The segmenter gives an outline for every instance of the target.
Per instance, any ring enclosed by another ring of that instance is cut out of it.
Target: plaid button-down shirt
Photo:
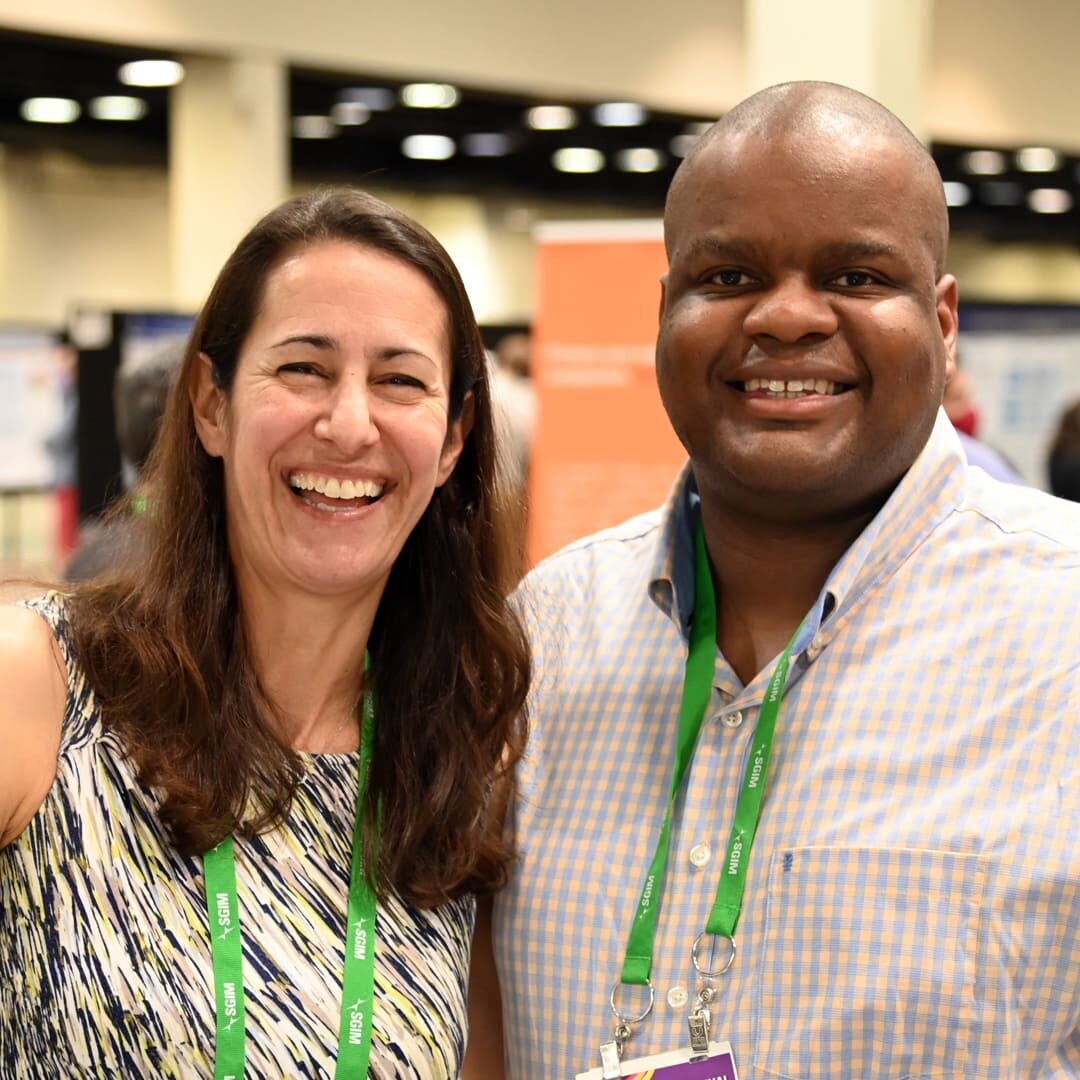
[[[942,1078],[1045,1080],[1080,1076],[1080,508],[1000,483],[965,465],[958,440],[942,414],[927,447],[878,515],[835,566],[795,648],[737,933],[738,953],[712,1008],[714,1035],[731,1041],[742,1080]],[[512,1080],[564,1080],[599,1062],[598,1045],[612,1036],[608,996],[621,970],[631,918],[657,838],[670,782],[693,596],[693,480],[686,472],[663,509],[572,545],[534,570],[521,592],[536,652],[531,745],[511,823],[524,853],[512,884],[497,902],[495,940],[502,984],[507,1055]],[[689,953],[710,909],[771,663],[745,688],[718,654],[712,701],[674,814],[671,850],[653,961],[656,1008],[635,1030],[626,1056],[688,1046],[686,1018],[697,988]],[[640,989],[622,996],[628,1011],[641,1001]]]

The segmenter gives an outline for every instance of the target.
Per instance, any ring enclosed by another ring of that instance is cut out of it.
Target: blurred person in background
[[[1048,470],[1050,489],[1053,494],[1072,501],[1080,502],[1080,400],[1067,408],[1062,415],[1051,445],[1048,458]]]
[[[966,457],[969,463],[982,469],[989,475],[1003,482],[1021,484],[1025,482],[1002,454],[977,437],[980,420],[980,412],[975,398],[973,385],[969,375],[959,364],[959,357],[956,368],[946,385],[943,400],[943,408],[957,432]]]
[[[943,404],[946,413],[957,432],[969,464],[979,467],[996,479],[1009,483],[1024,483],[1023,479],[1000,453],[977,437],[980,418],[980,412],[975,398],[973,385],[969,375],[959,364],[959,358],[956,367],[945,388]]]
[[[146,497],[135,490],[151,451],[173,382],[183,357],[183,345],[170,341],[144,354],[125,358],[116,371],[113,397],[117,439],[121,454],[122,476],[125,494],[117,508],[99,521],[90,521],[82,528],[78,547],[64,568],[64,579],[69,582],[86,580],[139,553],[130,547],[142,533],[132,527],[131,519],[146,512]]]
[[[492,389],[501,462],[507,479],[507,495],[511,503],[510,512],[515,528],[515,549],[519,552],[521,572],[525,570],[527,563],[526,547],[528,528],[528,482],[537,410],[536,397],[531,375],[532,340],[528,333],[515,331],[507,334],[498,340],[492,354]]]
[[[510,853],[491,811],[491,792],[517,755],[530,660],[521,628],[505,604],[506,558],[498,507],[492,414],[483,347],[461,279],[441,245],[411,219],[364,193],[342,189],[298,198],[270,213],[244,238],[225,265],[194,328],[147,470],[144,557],[70,591],[0,611],[0,1071],[5,1080],[66,1076],[201,1078],[235,1076],[451,1077],[459,1072],[466,1034],[466,983],[475,894],[501,884]]]

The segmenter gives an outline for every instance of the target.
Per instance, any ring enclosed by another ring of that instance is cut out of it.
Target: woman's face
[[[363,595],[381,592],[395,559],[437,488],[450,476],[468,432],[469,401],[462,419],[449,421],[450,335],[447,307],[424,275],[409,264],[376,249],[333,239],[296,250],[268,274],[257,316],[240,352],[234,383],[227,394],[212,385],[209,359],[205,357],[191,387],[199,435],[206,452],[223,459],[230,552],[240,587],[280,594]]]

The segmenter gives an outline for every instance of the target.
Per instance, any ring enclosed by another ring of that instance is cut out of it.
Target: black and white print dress
[[[134,1077],[213,1078],[215,1025],[214,988],[201,859],[183,856],[171,845],[158,819],[154,793],[139,784],[119,742],[103,728],[98,707],[71,649],[61,596],[53,594],[30,605],[50,623],[67,661],[69,685],[56,782],[24,833],[0,853],[0,1076],[7,1080]],[[248,1078],[333,1077],[340,1018],[344,931],[358,765],[356,754],[305,755],[308,771],[286,825],[254,840],[236,839],[237,879],[244,947]],[[377,913],[374,1021],[369,1077],[432,1080],[459,1076],[466,1031],[465,997],[474,905],[469,897],[424,912],[392,895]]]

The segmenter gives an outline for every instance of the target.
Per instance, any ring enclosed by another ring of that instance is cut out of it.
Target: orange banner
[[[659,221],[552,224],[538,230],[538,301],[534,332],[533,370],[539,407],[530,474],[530,554],[534,562],[576,539],[661,504],[686,456],[670,427],[655,384],[654,355],[661,277],[667,268]]]

